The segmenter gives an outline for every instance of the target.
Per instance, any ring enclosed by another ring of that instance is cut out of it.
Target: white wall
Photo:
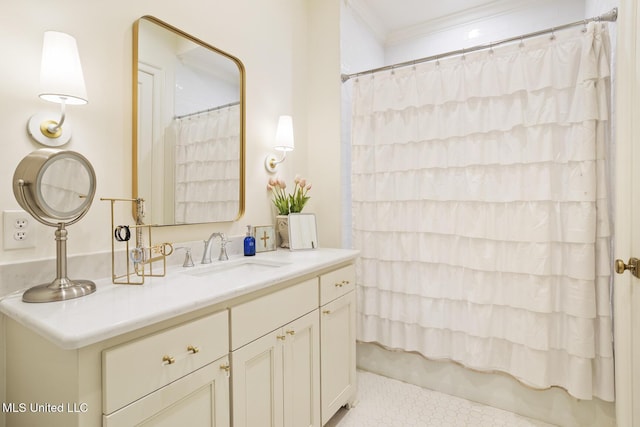
[[[68,107],[68,119],[74,128],[72,140],[65,148],[80,152],[92,162],[97,174],[96,199],[87,217],[69,228],[68,255],[110,251],[110,224],[109,203],[100,201],[99,197],[131,197],[131,150],[132,24],[143,15],[152,15],[240,58],[246,67],[246,211],[240,222],[165,228],[156,231],[157,241],[181,242],[203,239],[214,231],[223,231],[229,235],[243,235],[246,224],[261,225],[273,223],[272,209],[266,185],[269,176],[263,166],[264,157],[270,152],[278,115],[293,114],[296,149],[280,167],[280,176],[291,181],[295,174],[305,175],[314,185],[309,211],[317,207],[321,243],[325,246],[339,246],[340,213],[331,213],[328,207],[339,205],[339,183],[324,177],[326,169],[314,166],[315,161],[326,163],[325,154],[339,160],[339,116],[339,82],[339,1],[235,0],[186,0],[179,2],[164,0],[115,0],[101,7],[83,0],[60,0],[53,2],[25,0],[5,3],[0,18],[0,50],[5,58],[0,69],[0,115],[2,122],[2,154],[0,165],[0,210],[19,208],[11,189],[12,177],[16,166],[25,155],[40,147],[27,136],[26,123],[31,115],[42,110],[56,111],[56,106],[38,99],[40,55],[43,33],[50,28],[76,36],[83,66],[89,101],[88,106]],[[54,257],[53,229],[37,224],[32,235],[37,247],[23,250],[0,250],[0,265]],[[26,285],[18,283],[0,283],[0,295]],[[313,51],[307,44],[315,40],[320,51]],[[309,61],[317,58],[323,59],[311,68]],[[311,143],[321,144],[323,148],[308,148]],[[313,104],[313,115],[308,117],[309,104]],[[322,229],[330,230],[323,237]]]
[[[318,238],[319,245],[326,247],[339,247],[342,235],[340,210],[341,198],[340,166],[341,162],[340,139],[340,108],[341,92],[340,69],[340,0],[314,0],[309,3],[308,20],[299,24],[309,29],[306,45],[311,53],[306,64],[298,64],[305,70],[298,76],[304,76],[307,83],[306,91],[295,93],[294,106],[302,104],[308,108],[307,134],[301,137],[306,140],[306,156],[308,160],[308,177],[313,184],[311,192],[315,194],[309,202],[309,211],[317,213]],[[296,138],[296,151],[299,142]]]
[[[608,12],[615,7],[620,7],[620,0],[585,0],[585,17],[589,17],[596,16]]]
[[[340,29],[341,67],[342,73],[348,74],[363,70],[375,68],[384,64],[385,51],[382,41],[378,40],[367,25],[348,3],[342,1],[341,6]]]

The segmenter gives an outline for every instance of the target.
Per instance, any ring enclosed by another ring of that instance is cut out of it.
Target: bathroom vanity
[[[352,404],[355,396],[355,272],[353,263],[358,251],[333,249],[294,252],[277,251],[189,268],[173,267],[165,277],[149,278],[143,286],[112,285],[108,280],[96,281],[97,292],[79,299],[43,304],[22,303],[19,295],[7,297],[0,302],[5,324],[6,356],[6,401],[2,404],[7,426],[127,426],[138,425],[245,426],[322,426],[342,406]]]

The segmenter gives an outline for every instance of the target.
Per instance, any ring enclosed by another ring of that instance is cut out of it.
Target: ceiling
[[[400,39],[405,39],[460,22],[467,22],[471,20],[484,18],[527,6],[540,0],[397,0],[347,0],[347,2],[367,24],[382,43],[388,43]]]

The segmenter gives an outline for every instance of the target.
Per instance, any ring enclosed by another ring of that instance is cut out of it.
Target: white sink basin
[[[235,277],[242,275],[260,273],[273,270],[288,264],[288,263],[250,258],[243,258],[243,259],[228,261],[215,261],[211,264],[201,265],[191,268],[185,269],[183,273],[191,276],[200,277],[205,277],[223,274]]]

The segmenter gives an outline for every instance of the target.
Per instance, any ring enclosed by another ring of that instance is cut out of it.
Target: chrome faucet
[[[211,257],[211,248],[212,244],[216,237],[220,237],[221,241],[220,246],[220,252],[218,260],[223,261],[228,260],[228,256],[226,250],[226,245],[228,241],[223,233],[219,232],[213,232],[207,240],[204,241],[204,250],[203,257],[201,263],[204,264],[208,264],[212,262]]]

